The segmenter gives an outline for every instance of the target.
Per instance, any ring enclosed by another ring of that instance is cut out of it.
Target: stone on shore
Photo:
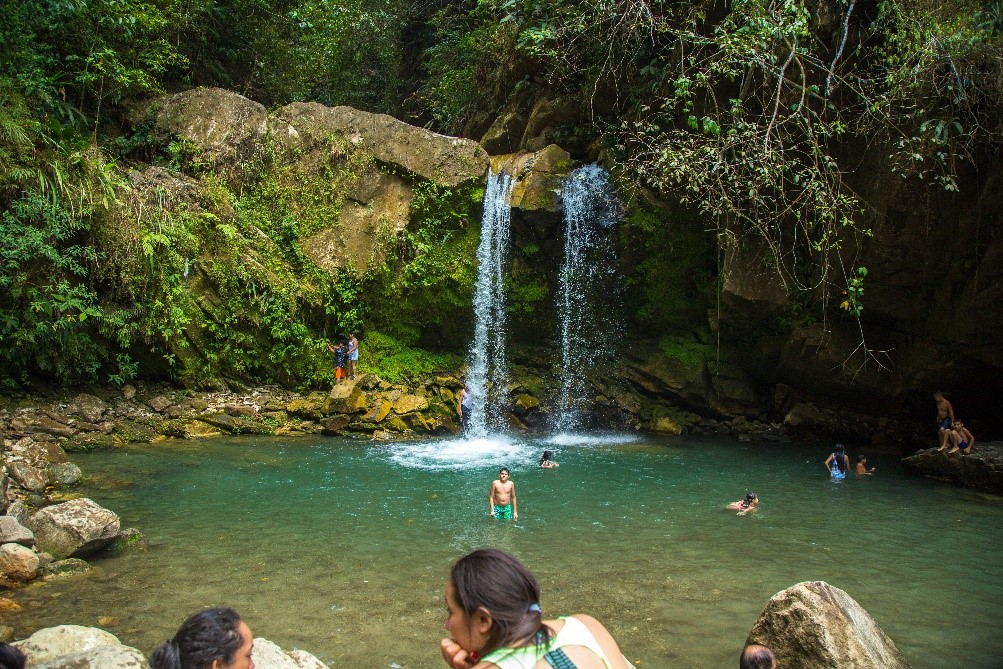
[[[910,456],[903,458],[902,462],[906,469],[915,474],[946,481],[959,485],[998,494],[1003,494],[1003,442],[985,442],[977,441],[970,455],[965,455],[959,452],[953,454],[933,448],[921,450]]]
[[[327,406],[327,413],[334,414],[351,414],[365,412],[367,405],[366,396],[356,383],[348,382],[344,382],[335,386],[331,390]]]
[[[75,625],[62,625],[37,631],[27,639],[13,644],[26,653],[31,669],[140,669],[148,667],[144,654],[134,648],[125,646],[112,634],[100,629]]]
[[[778,658],[778,666],[802,669],[839,669],[850,667],[857,669],[910,669],[908,664],[893,642],[862,607],[845,592],[821,581],[799,583],[773,596],[759,617],[747,640],[746,645],[754,643],[768,646]]]
[[[34,531],[37,544],[40,549],[50,553],[57,559],[69,557],[82,557],[103,549],[115,539],[120,530],[120,519],[115,513],[100,506],[88,498],[82,498],[41,509],[31,517],[27,526]]]
[[[260,637],[255,638],[252,653],[252,659],[257,669],[329,669],[328,666],[306,651],[299,650],[285,651],[273,642]]]
[[[48,487],[50,480],[47,471],[23,461],[16,461],[8,460],[7,466],[11,479],[24,489],[33,492],[42,492]]]
[[[0,544],[15,543],[28,547],[34,546],[35,542],[35,538],[31,530],[23,526],[15,517],[9,516],[0,516]]]
[[[82,471],[78,466],[70,462],[51,464],[48,468],[48,473],[53,485],[60,487],[67,487],[76,485],[82,477]]]
[[[7,543],[0,546],[0,582],[24,583],[34,579],[38,574],[40,567],[40,558],[32,549],[17,543]]]

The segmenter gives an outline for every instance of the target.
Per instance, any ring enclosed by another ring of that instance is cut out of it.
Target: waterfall
[[[489,169],[484,197],[480,244],[477,251],[478,271],[474,289],[473,303],[475,319],[475,330],[469,353],[468,375],[466,381],[471,397],[471,407],[468,437],[483,438],[492,430],[500,430],[503,425],[502,408],[504,404],[507,382],[505,347],[505,310],[504,269],[509,243],[511,177],[505,173],[495,174]]]
[[[586,372],[612,358],[615,349],[608,316],[609,278],[613,276],[615,265],[614,247],[609,234],[618,219],[620,211],[608,173],[598,165],[586,165],[572,172],[561,191],[565,222],[564,258],[560,273],[558,303],[561,343],[560,389],[554,426],[559,433],[581,428],[581,403],[587,396]]]

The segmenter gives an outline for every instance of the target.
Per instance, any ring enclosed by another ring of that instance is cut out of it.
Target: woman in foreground
[[[445,592],[448,615],[445,626],[451,636],[441,641],[441,652],[448,665],[454,669],[626,669],[631,667],[606,629],[595,619],[583,614],[543,621],[539,583],[527,568],[512,555],[496,549],[480,549],[461,558],[452,568]]]
[[[154,651],[149,660],[152,669],[254,669],[255,665],[252,659],[253,637],[248,627],[234,610],[227,608],[210,608],[191,615],[181,626],[173,638],[164,643]]]

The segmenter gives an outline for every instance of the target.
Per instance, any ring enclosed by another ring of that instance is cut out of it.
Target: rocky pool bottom
[[[1003,651],[995,615],[1003,601],[999,541],[1003,512],[999,498],[908,476],[896,460],[871,456],[876,476],[833,484],[826,475],[818,447],[685,438],[666,440],[591,435],[559,439],[470,442],[455,440],[372,443],[336,438],[249,437],[165,442],[71,456],[86,474],[78,492],[121,514],[123,526],[140,527],[150,541],[149,550],[92,560],[94,571],[9,591],[23,610],[5,616],[21,638],[37,628],[66,623],[101,626],[146,653],[170,635],[187,613],[207,605],[231,605],[243,613],[254,631],[286,648],[304,648],[333,667],[440,667],[436,644],[443,632],[442,586],[452,560],[474,547],[491,544],[517,553],[542,581],[546,614],[587,611],[606,623],[630,658],[650,667],[729,667],[769,597],[799,581],[823,580],[849,593],[873,616],[914,667],[998,667]],[[488,485],[501,465],[512,468],[521,510],[519,523],[496,523],[486,516]],[[763,501],[757,513],[738,518],[721,507],[754,489]],[[542,471],[534,465],[544,447],[556,450],[560,469]]]

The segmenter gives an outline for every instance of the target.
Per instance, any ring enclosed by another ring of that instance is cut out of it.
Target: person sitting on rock
[[[768,647],[757,644],[750,644],[744,648],[740,656],[740,662],[739,669],[776,669],[777,666],[776,659],[773,653]]]
[[[21,650],[13,646],[6,643],[0,642],[0,669],[25,669],[27,662],[27,658]]]
[[[873,475],[876,468],[872,467],[868,469],[867,464],[867,457],[864,453],[857,456],[857,461],[855,471],[856,475]]]
[[[181,626],[174,637],[157,648],[150,657],[149,664],[152,669],[254,669],[255,665],[251,657],[253,641],[251,631],[235,610],[228,608],[210,608],[191,615]]]
[[[953,423],[953,430],[951,430],[948,438],[952,445],[952,449],[947,452],[951,454],[959,451],[965,455],[970,454],[975,441],[974,435],[966,428],[962,421],[958,420]]]
[[[748,513],[755,511],[759,503],[759,499],[755,492],[749,492],[744,500],[741,500],[728,505],[726,508],[729,510],[737,511],[739,515],[745,515]]]

